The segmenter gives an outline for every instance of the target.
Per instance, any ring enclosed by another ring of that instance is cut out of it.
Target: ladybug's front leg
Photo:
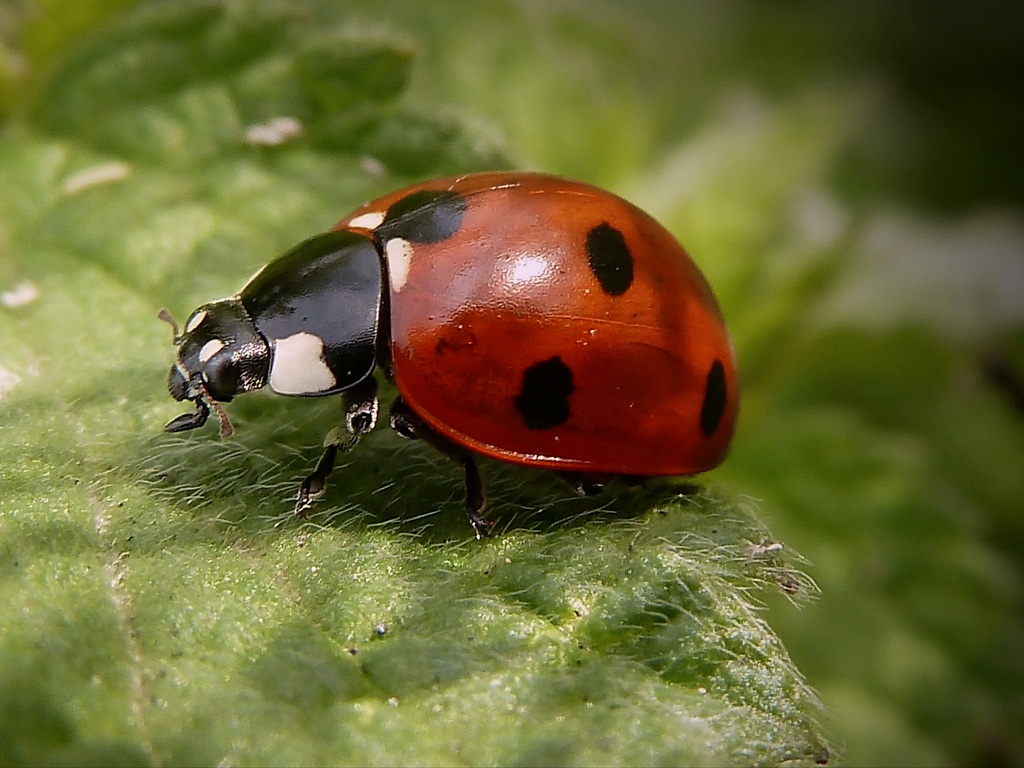
[[[323,495],[328,477],[333,469],[338,453],[351,451],[358,442],[361,436],[372,430],[376,424],[379,407],[377,395],[377,383],[375,378],[371,375],[361,383],[343,393],[343,402],[345,410],[345,429],[347,433],[343,435],[339,428],[334,428],[325,436],[323,452],[314,471],[304,480],[299,490],[295,511],[301,517],[305,517],[305,513],[312,505],[313,500]]]
[[[485,490],[473,454],[464,448],[454,443],[433,429],[415,414],[402,398],[398,396],[393,403],[390,413],[390,422],[392,427],[400,436],[408,438],[422,438],[444,454],[460,463],[464,468],[466,496],[465,503],[468,517],[478,539],[488,537],[497,522],[483,517],[487,502]]]

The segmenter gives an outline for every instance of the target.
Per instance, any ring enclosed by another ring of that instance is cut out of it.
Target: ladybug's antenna
[[[159,319],[171,325],[173,334],[173,338],[175,345],[179,342],[181,337],[179,331],[179,327],[176,321],[171,314],[165,307],[159,311],[158,316]]]

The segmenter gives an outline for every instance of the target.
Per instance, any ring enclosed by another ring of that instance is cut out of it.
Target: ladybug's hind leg
[[[414,439],[422,438],[442,453],[460,463],[464,469],[466,494],[465,505],[468,517],[478,539],[489,536],[496,522],[488,519],[483,515],[487,502],[485,489],[473,454],[464,448],[452,442],[425,423],[405,402],[401,397],[397,397],[391,406],[390,421],[392,429],[401,436]]]
[[[338,428],[334,428],[325,436],[323,452],[313,472],[303,481],[299,491],[296,506],[296,512],[301,518],[312,505],[313,500],[323,495],[328,477],[333,470],[338,453],[351,451],[362,436],[372,430],[376,424],[379,407],[377,393],[377,383],[374,376],[370,376],[361,383],[343,393],[343,401],[345,412],[345,434]]]
[[[566,483],[580,496],[593,496],[602,493],[606,485],[612,478],[610,475],[599,475],[565,471],[567,472],[556,472],[555,474]]]

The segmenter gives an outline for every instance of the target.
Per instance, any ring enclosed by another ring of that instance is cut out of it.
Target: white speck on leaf
[[[73,174],[65,179],[62,184],[62,191],[68,195],[74,195],[96,186],[122,181],[131,174],[130,166],[122,162],[117,161],[98,165]]]
[[[249,144],[257,146],[279,146],[302,135],[303,131],[303,125],[298,119],[286,116],[277,116],[265,123],[255,124],[247,127],[244,134],[245,141]]]
[[[35,301],[39,296],[39,290],[37,286],[30,282],[26,281],[17,285],[13,290],[3,292],[0,296],[0,302],[4,307],[11,308],[18,308],[29,304]]]
[[[368,175],[374,177],[381,177],[387,174],[387,169],[383,162],[376,158],[368,155],[362,156],[359,160],[359,166],[362,171]]]

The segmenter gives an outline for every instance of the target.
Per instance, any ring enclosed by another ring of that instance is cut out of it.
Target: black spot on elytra
[[[420,190],[401,198],[388,209],[382,222],[376,230],[382,242],[395,238],[400,238],[413,243],[436,243],[451,237],[459,230],[467,205],[464,198],[449,190]]]
[[[601,223],[590,230],[587,235],[586,246],[590,268],[605,292],[613,296],[621,295],[629,288],[633,280],[633,258],[621,232],[607,223]]]
[[[715,360],[710,369],[706,379],[705,390],[700,416],[700,427],[706,437],[711,437],[717,429],[725,409],[727,398],[727,393],[724,366],[721,361]]]
[[[557,426],[565,422],[569,416],[569,397],[574,391],[572,371],[557,355],[547,360],[534,364],[525,370],[521,390],[514,402],[527,428],[532,430],[545,429]]]

